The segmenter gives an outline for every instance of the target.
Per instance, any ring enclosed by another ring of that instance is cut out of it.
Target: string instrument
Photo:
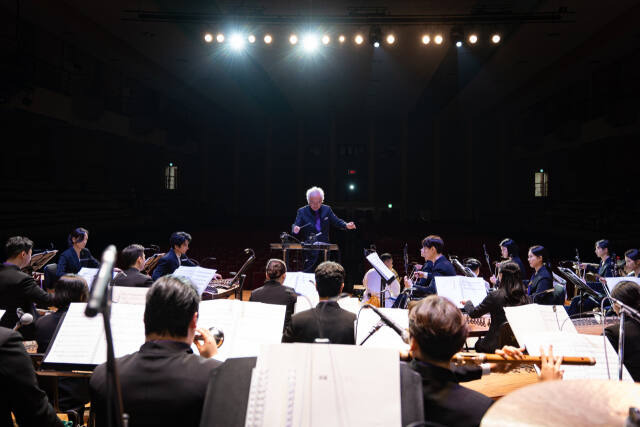
[[[483,243],[483,248],[485,259],[489,269],[491,276],[495,276],[497,277],[493,270],[492,270],[490,258],[486,248],[486,244]]]
[[[504,363],[527,364],[541,364],[541,356],[532,356],[526,355],[522,356],[522,359],[517,359],[506,356],[506,358],[500,355],[494,354],[460,352],[453,355],[451,361],[458,364],[471,363],[477,364],[486,363]],[[596,364],[596,359],[589,357],[574,357],[562,356],[562,360],[561,364],[570,365],[585,365],[592,366]]]
[[[164,256],[167,253],[157,253],[146,259],[142,272],[143,273],[148,275],[152,275],[151,274],[156,267],[159,262],[160,258]]]
[[[451,256],[450,261],[454,266],[458,272],[467,277],[476,277],[470,269],[462,264],[457,257]]]

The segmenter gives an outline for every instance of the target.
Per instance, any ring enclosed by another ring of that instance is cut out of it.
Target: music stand
[[[598,300],[602,298],[602,295],[599,295],[596,291],[589,287],[583,279],[576,275],[574,271],[568,268],[559,266],[557,268],[560,276],[564,279],[569,283],[573,284],[576,289],[578,289],[580,301],[580,308],[579,312],[582,313],[583,301],[584,295],[586,294],[588,298],[592,298],[598,304]],[[606,286],[603,287],[606,289]]]
[[[28,270],[34,272],[39,270],[42,268],[50,261],[54,258],[58,251],[56,250],[49,250],[51,251],[46,251],[36,254],[32,255],[31,260],[29,265],[23,268],[23,270]]]
[[[380,303],[381,308],[385,308],[385,298],[384,294],[387,286],[393,282],[396,278],[394,274],[383,262],[375,251],[369,251],[365,249],[365,256],[366,258],[374,269],[380,276],[380,289],[379,293]]]

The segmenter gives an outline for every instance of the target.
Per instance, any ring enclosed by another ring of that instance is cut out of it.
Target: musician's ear
[[[414,337],[410,335],[409,341],[410,349],[409,349],[411,354],[415,356],[413,357],[416,358],[415,354],[419,354],[419,347],[417,342]]]

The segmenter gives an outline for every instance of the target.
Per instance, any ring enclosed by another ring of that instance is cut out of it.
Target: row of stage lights
[[[296,33],[289,35],[289,43],[296,46],[300,41],[303,48],[308,51],[313,51],[321,44],[325,46],[331,44],[331,37],[327,34],[322,35],[321,37],[315,34],[305,34],[301,41]],[[244,48],[247,42],[250,44],[256,43],[257,39],[254,34],[245,35],[239,33],[235,33],[229,36],[228,42],[231,48],[235,50],[240,50]],[[442,45],[444,42],[444,36],[438,32],[432,38],[430,34],[426,34],[422,35],[420,40],[423,45],[428,45],[432,42],[437,45]],[[223,33],[219,33],[215,36],[210,33],[206,33],[203,40],[207,43],[212,43],[214,40],[220,44],[226,43],[227,39]],[[467,41],[469,45],[476,45],[480,40],[478,34],[472,33],[467,36]],[[393,45],[397,40],[395,34],[388,34],[384,39],[387,45]],[[353,39],[356,45],[362,45],[366,38],[361,34],[356,34]],[[498,44],[501,40],[500,34],[496,33],[491,35],[490,39],[493,44]],[[274,42],[273,36],[269,34],[265,34],[263,38],[263,42],[268,45]],[[338,43],[343,44],[348,40],[344,34],[338,35]],[[377,38],[371,41],[373,46],[376,48],[380,47],[381,41]],[[461,47],[463,43],[460,39],[455,42],[457,47]]]

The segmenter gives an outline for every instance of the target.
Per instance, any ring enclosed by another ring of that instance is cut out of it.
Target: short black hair
[[[550,265],[550,258],[549,253],[545,247],[541,245],[534,245],[529,248],[529,251],[536,256],[541,257],[544,264],[549,265]]]
[[[449,361],[453,355],[461,349],[467,337],[468,332],[467,323],[462,313],[455,305],[445,298],[434,295],[430,295],[414,304],[409,312],[409,330],[411,335],[416,341],[423,357],[436,361]]]
[[[444,246],[444,242],[442,238],[440,236],[436,235],[429,235],[423,239],[422,243],[422,247],[435,248],[437,253],[440,254],[443,252]]]
[[[610,244],[609,240],[605,239],[600,239],[595,243],[596,247],[598,247],[602,249],[608,249],[610,248]]]
[[[68,244],[69,246],[73,246],[74,240],[73,242],[74,238],[76,240],[83,241],[88,234],[89,233],[87,229],[80,227],[78,227],[71,232],[68,237]]]
[[[474,258],[467,258],[463,261],[463,265],[473,271],[480,268],[482,266],[481,265],[480,261]]]
[[[200,298],[191,282],[186,278],[171,275],[167,275],[156,280],[147,293],[144,315],[145,335],[149,335],[153,333],[178,337],[186,337],[188,333],[188,328],[193,316],[198,310]]]
[[[340,292],[342,284],[344,283],[345,271],[341,265],[332,261],[324,261],[315,270],[315,275],[316,285],[319,296],[325,298],[337,296]]]
[[[175,232],[170,236],[169,245],[170,243],[170,248],[174,248],[176,246],[180,246],[186,241],[191,242],[192,238],[190,234],[182,231],[177,231],[179,232]]]
[[[285,263],[279,259],[273,258],[268,261],[266,267],[266,274],[269,279],[274,280],[279,278],[286,273],[287,269]]]
[[[384,253],[380,255],[380,260],[384,262],[390,259],[392,259],[392,255],[389,253]]]
[[[619,300],[623,303],[637,310],[640,310],[640,285],[634,282],[630,281],[620,281],[614,288],[611,293],[612,297]]]
[[[122,250],[121,256],[122,258],[122,265],[127,268],[131,268],[136,262],[138,258],[144,254],[144,246],[137,244],[131,244]]]
[[[75,274],[67,274],[58,279],[55,285],[55,291],[53,301],[53,305],[59,309],[65,309],[69,307],[70,303],[75,302],[85,302],[88,300],[89,290],[86,280],[82,277]]]
[[[507,249],[508,256],[512,258],[515,256],[518,256],[519,249],[516,243],[513,239],[509,238],[505,238],[500,242],[499,246],[504,247]]]
[[[13,236],[8,239],[5,245],[5,250],[8,260],[17,256],[24,250],[27,254],[33,247],[33,242],[29,238],[21,236]]]
[[[640,251],[637,249],[630,249],[625,252],[625,257],[627,257],[631,259],[632,261],[636,261],[640,260]]]

